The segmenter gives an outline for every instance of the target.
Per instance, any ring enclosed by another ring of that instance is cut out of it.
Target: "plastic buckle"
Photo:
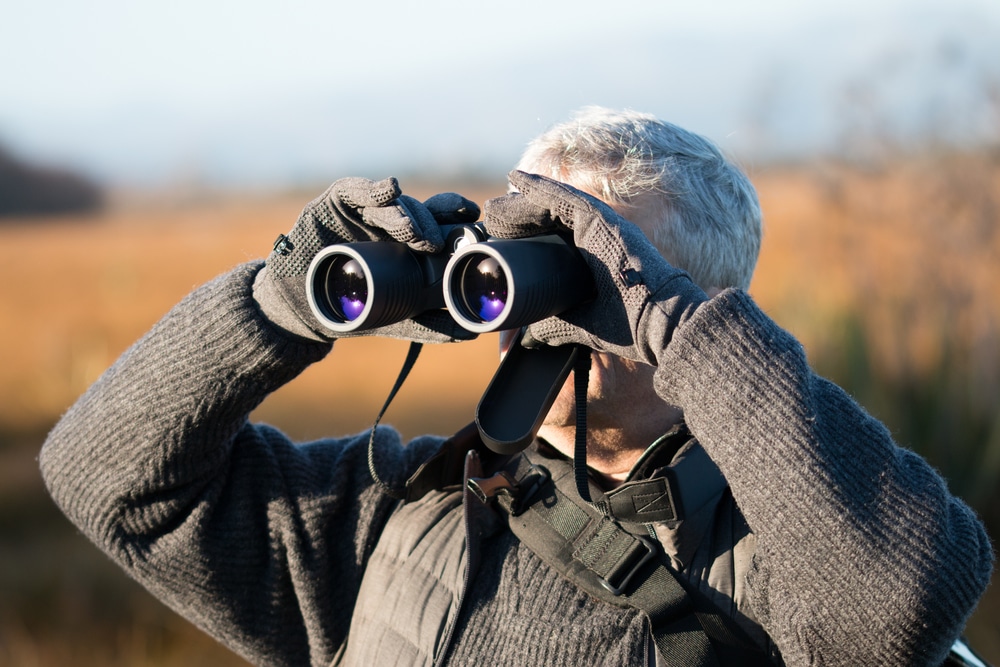
[[[518,483],[505,472],[500,472],[488,478],[471,478],[467,481],[469,487],[483,504],[487,504],[492,500],[502,493],[510,493],[518,488]]]
[[[551,477],[547,469],[539,465],[531,465],[529,471],[519,480],[515,480],[504,470],[488,478],[469,478],[468,486],[482,503],[487,504],[493,500],[497,500],[507,511],[511,516],[519,516],[531,503],[532,499],[540,489]]]
[[[628,568],[623,577],[613,577],[620,580],[615,583],[610,580],[614,573],[609,574],[608,577],[598,577],[601,586],[616,596],[621,596],[632,579],[640,569],[656,557],[656,548],[651,539],[643,536],[633,535],[636,539],[646,550],[644,554],[637,560],[633,557],[634,565]]]
[[[551,473],[542,465],[532,464],[528,472],[519,482],[520,492],[513,510],[512,514],[516,516],[524,512],[531,504],[535,496],[541,489],[551,478]]]

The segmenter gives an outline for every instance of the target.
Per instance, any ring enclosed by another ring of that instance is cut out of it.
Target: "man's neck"
[[[673,410],[658,420],[647,420],[640,424],[588,427],[587,440],[587,464],[601,479],[606,488],[614,488],[624,482],[635,464],[650,445],[683,419],[680,410]],[[575,425],[557,425],[543,424],[537,435],[570,459],[574,456],[576,429]]]

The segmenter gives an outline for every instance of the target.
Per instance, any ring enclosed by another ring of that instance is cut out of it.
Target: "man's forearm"
[[[116,533],[109,525],[91,525],[97,518],[129,510],[110,506],[141,494],[153,495],[168,490],[176,492],[186,479],[205,478],[226,458],[225,452],[247,415],[265,396],[325,354],[330,345],[301,343],[275,330],[257,313],[249,296],[252,277],[260,265],[247,265],[202,287],[187,297],[126,353],[76,402],[50,434],[40,456],[42,471],[53,496],[63,509],[105,548],[112,548]]]
[[[680,328],[660,361],[659,388],[664,397],[681,406],[690,427],[723,472],[759,543],[750,580],[752,595],[762,621],[788,659],[797,663],[821,653],[826,664],[921,664],[922,660],[940,657],[959,632],[989,580],[992,552],[986,533],[970,509],[949,493],[944,482],[924,460],[894,444],[888,431],[839,388],[811,373],[800,345],[765,316],[744,293],[728,292],[702,307],[688,324]]]

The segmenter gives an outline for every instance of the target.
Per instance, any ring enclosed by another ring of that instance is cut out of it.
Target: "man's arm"
[[[395,240],[425,253],[441,249],[439,222],[464,222],[478,217],[478,206],[458,194],[444,193],[422,203],[401,193],[397,180],[349,178],[336,181],[325,193],[306,206],[292,230],[277,244],[266,262],[244,266],[194,291],[114,364],[66,414],[43,445],[42,472],[56,502],[85,533],[157,596],[252,660],[272,664],[326,664],[345,637],[364,562],[392,501],[370,485],[366,435],[296,447],[274,429],[250,425],[246,417],[268,394],[326,355],[336,335],[316,320],[306,303],[305,273],[315,254],[331,243]],[[390,483],[400,483],[437,442],[429,437],[403,449],[394,431],[380,428],[375,440],[378,464]],[[462,334],[450,318],[429,314],[372,332],[424,342],[451,340]]]
[[[61,419],[43,447],[40,467],[55,501],[91,539],[159,598],[251,660],[271,664],[328,664],[346,635],[365,560],[394,501],[370,484],[366,435],[295,446],[273,428],[249,425],[247,415],[271,392],[326,355],[336,335],[316,320],[306,303],[305,272],[316,253],[332,243],[396,240],[420,252],[440,249],[439,222],[462,222],[478,217],[478,206],[457,194],[444,193],[422,203],[401,193],[397,180],[340,179],[304,209],[294,227],[263,263],[248,264],[192,292],[110,368]],[[395,431],[380,428],[375,440],[379,468],[391,484],[400,484],[437,443],[429,437],[403,448]],[[376,333],[427,342],[455,339],[451,318],[429,316],[384,327]]]
[[[731,290],[700,306],[691,319],[677,330],[659,363],[658,391],[683,409],[690,428],[722,471],[757,540],[757,552],[748,580],[751,603],[789,664],[939,664],[987,586],[992,568],[992,546],[980,522],[966,505],[950,494],[943,479],[919,456],[894,444],[889,431],[839,388],[811,372],[800,345],[762,313],[745,293]]]
[[[639,230],[598,199],[569,186],[540,176],[514,172],[509,176],[517,191],[486,203],[484,215],[488,234],[524,237],[552,227],[568,229],[595,277],[596,298],[564,314],[530,326],[524,339],[554,344],[577,343],[655,366],[654,386],[662,399],[681,408],[690,428],[730,482],[736,502],[757,538],[757,551],[748,582],[755,613],[790,664],[889,665],[940,664],[989,582],[993,554],[986,532],[971,510],[948,492],[945,482],[923,459],[893,443],[889,431],[836,386],[811,372],[800,345],[765,316],[745,293],[730,290],[710,300],[685,273],[669,265]]]
[[[366,458],[367,436],[295,447],[274,429],[249,425],[246,417],[269,393],[327,354],[331,345],[291,336],[262,317],[250,289],[259,264],[244,266],[200,288],[187,297],[114,364],[53,429],[40,454],[43,476],[56,502],[88,537],[164,602],[248,658],[270,664],[327,664],[346,633],[365,557],[392,502],[371,485]],[[377,451],[388,459],[379,468],[405,476],[428,447],[402,448],[394,431],[380,430]]]

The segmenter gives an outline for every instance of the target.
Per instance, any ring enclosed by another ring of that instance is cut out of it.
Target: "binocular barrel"
[[[313,313],[324,326],[337,333],[360,332],[401,321],[426,311],[444,307],[440,283],[447,260],[446,256],[415,253],[401,243],[360,242],[329,246],[316,255],[307,273],[307,297]]]
[[[446,307],[459,326],[476,333],[517,328],[559,313],[593,295],[593,282],[588,268],[576,249],[555,234],[516,240],[488,240],[476,226],[458,226],[446,235],[446,252],[431,254],[414,252],[403,243],[363,242],[334,245],[324,249],[313,259],[307,274],[307,296],[310,308],[322,325],[337,333],[361,332],[398,322],[431,310]]]
[[[491,241],[464,246],[455,253],[446,267],[443,286],[445,303],[452,317],[465,329],[478,333],[514,329],[562,312],[592,296],[594,288],[590,272],[577,250],[554,234],[524,239]]]

